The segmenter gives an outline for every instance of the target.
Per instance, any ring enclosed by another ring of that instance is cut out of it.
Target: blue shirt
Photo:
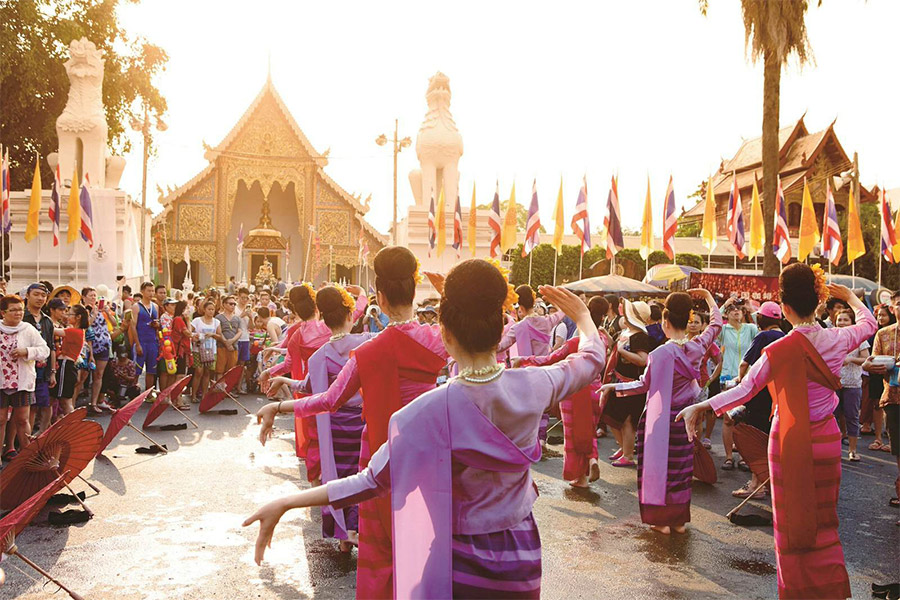
[[[744,355],[749,349],[753,340],[758,335],[758,327],[754,324],[744,323],[739,330],[729,324],[725,324],[719,338],[720,344],[723,349],[723,359],[722,376],[733,378],[737,378],[739,374],[739,365]]]
[[[374,323],[369,322],[369,331],[375,333],[379,332],[380,330],[384,329],[390,321],[388,316],[385,313],[381,312],[376,315],[376,316],[382,328],[377,327]]]

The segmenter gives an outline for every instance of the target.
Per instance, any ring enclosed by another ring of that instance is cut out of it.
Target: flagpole
[[[172,277],[168,244],[167,235],[167,225],[163,222],[163,229],[164,245],[166,257],[166,262],[165,264],[167,276],[166,280],[167,282],[167,288],[171,290],[172,284]]]
[[[308,238],[308,247],[305,260],[304,267],[304,272],[303,281],[308,281],[307,275],[308,273],[309,261],[313,236],[313,234],[315,231],[315,227],[310,224],[309,229],[310,234]]]
[[[36,275],[37,275],[36,279],[38,282],[41,281],[40,273],[41,257],[41,239],[39,227],[38,228],[37,237],[36,242],[37,240],[37,252]]]
[[[583,279],[583,267],[584,243],[582,240],[581,252],[579,264],[579,279]],[[612,266],[611,267],[611,273],[612,271]],[[614,262],[612,264],[614,266]]]
[[[533,249],[529,254],[529,273],[528,282],[529,286],[531,285],[532,277],[533,254]]]
[[[553,285],[555,288],[556,284],[557,266],[558,257],[558,253],[554,251],[554,260],[553,281]]]

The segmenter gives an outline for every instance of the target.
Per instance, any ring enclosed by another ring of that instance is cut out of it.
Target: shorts
[[[58,363],[57,384],[50,392],[50,396],[54,398],[62,398],[69,399],[73,397],[75,388],[78,378],[78,370],[72,360],[68,359],[63,359]]]
[[[35,383],[35,388],[34,393],[36,406],[42,408],[50,408],[49,382],[45,380],[37,380]]]
[[[861,404],[862,391],[860,387],[845,387],[837,391],[839,398],[839,405],[835,412],[836,415],[842,412],[845,418],[846,434],[851,437],[859,437],[860,433],[860,426],[859,419]]]
[[[251,358],[250,351],[250,340],[244,341],[238,341],[238,362],[241,363],[249,362]]]
[[[238,350],[229,350],[224,347],[219,347],[217,350],[217,354],[215,363],[216,365],[215,371],[220,374],[226,372],[237,365],[238,359]]]
[[[616,428],[621,428],[629,417],[631,417],[631,425],[636,429],[641,416],[644,410],[646,402],[646,394],[623,396],[620,397],[610,394],[606,404],[602,418],[607,424]]]
[[[891,454],[894,456],[900,456],[900,405],[894,404],[890,404],[883,407],[885,415],[885,425],[889,436],[891,448]]]
[[[110,352],[108,348],[100,352],[93,352],[93,356],[95,363],[99,361],[103,361],[108,362],[110,358]]]
[[[181,356],[176,359],[176,375],[182,375],[186,374],[187,368],[187,356]]]
[[[200,356],[199,352],[193,352],[192,355],[194,367],[195,369],[199,368],[203,368],[215,371],[216,365],[216,360],[214,359],[211,361],[205,363],[200,360]]]
[[[34,392],[30,391],[6,390],[0,390],[0,409],[28,407],[35,403],[35,399]]]

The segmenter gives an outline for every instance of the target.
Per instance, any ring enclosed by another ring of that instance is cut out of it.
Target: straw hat
[[[628,323],[646,333],[648,325],[651,319],[651,311],[650,307],[646,302],[640,301],[633,301],[625,300],[624,316]]]
[[[48,298],[48,301],[58,296],[59,293],[63,291],[67,291],[71,294],[70,305],[71,306],[81,303],[81,294],[71,286],[67,285],[62,285],[64,286],[59,286],[53,289]]]

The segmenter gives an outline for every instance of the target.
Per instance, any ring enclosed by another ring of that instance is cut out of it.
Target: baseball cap
[[[26,294],[34,290],[41,290],[46,293],[50,293],[44,285],[44,284],[37,282],[39,283],[33,283],[28,286],[26,290]]]
[[[776,319],[782,319],[782,314],[781,307],[776,303],[771,301],[767,301],[762,304],[756,313],[769,318]]]
[[[164,300],[163,305],[175,304],[179,301],[174,298],[168,297]]]

